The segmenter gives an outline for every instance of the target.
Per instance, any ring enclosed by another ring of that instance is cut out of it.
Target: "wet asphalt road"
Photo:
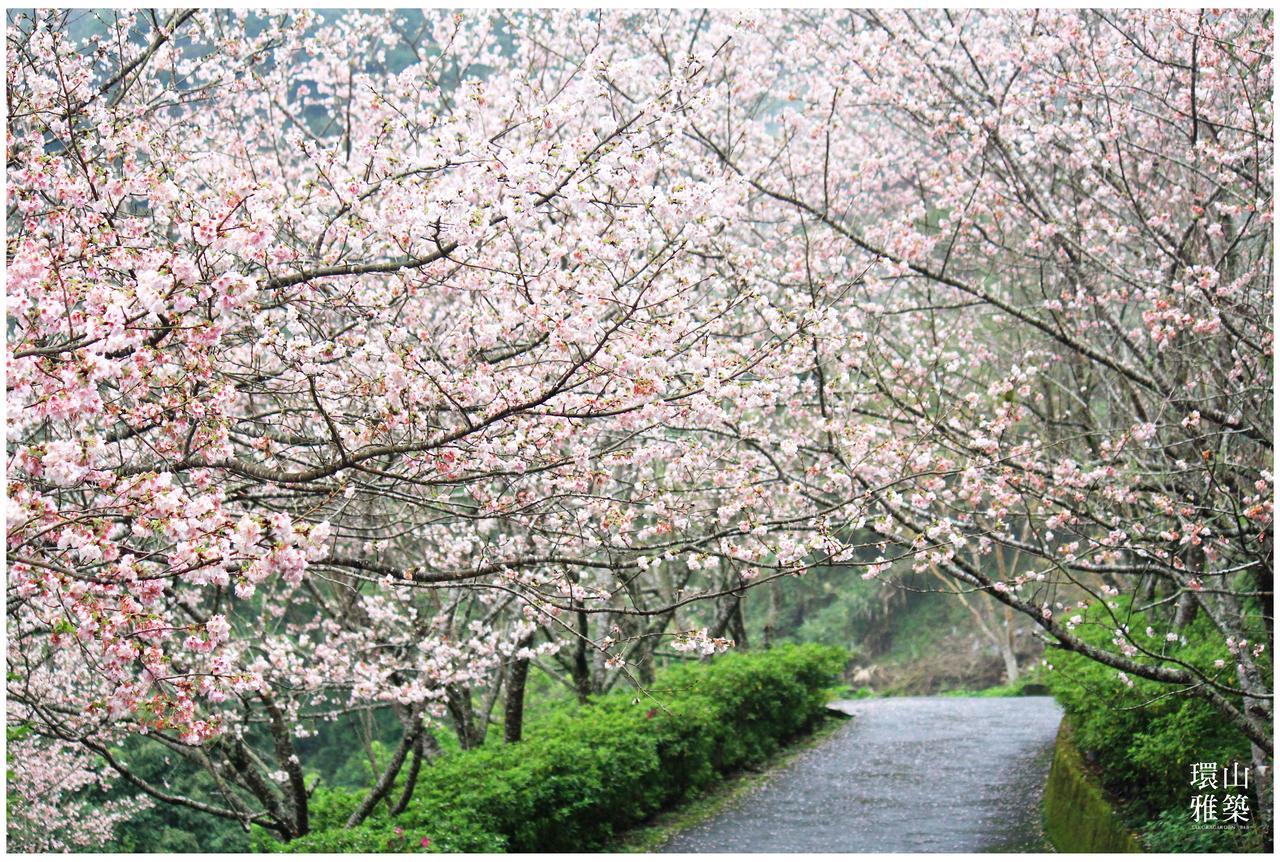
[[[1039,805],[1061,712],[1050,697],[994,698],[906,697],[841,702],[842,707],[856,717],[817,747],[806,752],[720,815],[675,837],[662,852],[1006,852],[1047,849],[1041,831]]]

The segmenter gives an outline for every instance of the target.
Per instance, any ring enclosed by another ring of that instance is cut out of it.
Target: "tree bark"
[[[474,748],[483,743],[485,727],[477,728],[472,700],[470,687],[454,686],[447,686],[446,691],[446,706],[454,722],[456,735],[463,750]]]
[[[506,743],[515,743],[520,741],[522,737],[524,713],[524,698],[530,660],[526,658],[515,657],[511,665],[507,687],[504,715],[504,739]],[[531,634],[517,642],[517,651],[527,648],[532,642],[533,635]]]
[[[415,711],[407,723],[400,742],[378,781],[346,821],[346,828],[352,828],[362,823],[374,809],[378,802],[385,797],[392,787],[408,755],[411,750],[420,750],[419,742],[422,731],[421,711]]]
[[[744,651],[750,649],[744,616],[745,592],[735,604],[734,610],[730,622],[730,631],[737,649]]]
[[[1005,665],[1006,684],[1013,684],[1019,678],[1020,672],[1016,653],[1014,617],[1012,608],[1005,606],[1003,610],[1003,637],[1001,641],[1001,650]]]
[[[259,694],[269,716],[269,725],[277,760],[288,777],[287,790],[287,800],[291,809],[290,818],[295,838],[306,835],[309,831],[308,795],[300,761],[293,745],[293,739],[284,714],[269,694],[264,691]]]
[[[592,691],[590,666],[587,651],[587,641],[589,621],[588,616],[584,611],[577,611],[579,637],[575,640],[573,659],[571,670],[572,677],[579,702],[585,703]]]
[[[411,800],[423,761],[430,762],[440,755],[439,743],[428,729],[424,728],[418,736],[414,746],[408,774],[399,798],[392,807],[390,812],[392,816],[398,815],[404,811]]]

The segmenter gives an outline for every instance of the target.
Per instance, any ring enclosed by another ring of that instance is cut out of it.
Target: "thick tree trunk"
[[[763,647],[768,650],[772,644],[772,638],[775,628],[779,611],[779,583],[775,581],[769,585],[769,601],[767,609],[766,618],[762,633]]]
[[[1001,641],[1001,652],[1005,665],[1006,684],[1012,684],[1016,682],[1020,674],[1016,652],[1014,614],[1011,608],[1006,605],[1003,609],[1003,637]]]
[[[654,682],[656,673],[656,664],[655,651],[660,643],[660,636],[667,628],[675,615],[674,611],[670,611],[657,617],[641,630],[643,635],[636,648],[637,677],[642,685],[649,685]]]
[[[525,691],[530,662],[529,658],[515,657],[512,662],[509,672],[504,713],[504,739],[506,743],[515,743],[521,741],[523,728]],[[517,651],[528,647],[532,642],[533,636],[529,635],[517,643]]]
[[[734,610],[730,622],[730,633],[734,640],[737,650],[749,650],[749,644],[744,615],[745,593],[735,604]]]
[[[284,713],[265,690],[259,695],[266,709],[269,719],[269,726],[277,760],[288,777],[286,788],[286,801],[290,809],[289,819],[292,825],[293,837],[301,837],[309,832],[308,796],[301,764],[293,745],[293,738]]]
[[[469,687],[450,686],[445,689],[447,694],[446,705],[455,726],[455,731],[462,749],[466,750],[477,747],[483,743],[485,727],[477,727]]]
[[[1264,850],[1270,852],[1273,848],[1273,791],[1272,758],[1258,745],[1252,743],[1251,748],[1255,797],[1258,805],[1257,821],[1264,837]]]
[[[1191,592],[1185,592],[1179,598],[1176,605],[1176,610],[1173,622],[1174,631],[1180,631],[1189,625],[1195,618],[1198,606],[1195,594]]]
[[[235,738],[228,747],[228,763],[240,777],[241,782],[262,805],[275,822],[274,828],[287,840],[298,836],[296,823],[284,813],[279,793],[274,786],[267,781],[259,768],[261,761],[254,757],[252,752],[241,738]]]
[[[644,686],[652,685],[656,677],[655,661],[653,653],[652,642],[648,642],[638,651],[635,667],[635,675],[638,682]]]
[[[1008,642],[1001,642],[1001,655],[1004,663],[1005,671],[1005,683],[1010,685],[1016,682],[1019,677],[1019,668],[1016,656]]]
[[[412,797],[420,770],[424,752],[424,731],[415,738],[411,754],[409,769],[400,794],[396,802],[391,806],[390,815],[394,816],[404,811]]]
[[[402,813],[407,807],[412,798],[423,762],[429,762],[437,758],[441,752],[438,742],[429,730],[424,728],[415,741],[412,758],[407,776],[399,798],[392,807],[390,812],[392,816]]]
[[[729,626],[734,611],[740,598],[736,596],[730,595],[720,599],[716,615],[708,631],[709,637],[716,638],[724,637]]]
[[[580,703],[585,703],[592,692],[592,686],[590,664],[587,652],[587,642],[589,621],[586,612],[580,611],[577,613],[578,623],[578,631],[581,636],[577,638],[574,647],[573,661],[571,667],[571,672],[576,694]]]

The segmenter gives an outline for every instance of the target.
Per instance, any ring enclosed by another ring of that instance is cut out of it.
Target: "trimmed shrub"
[[[844,666],[845,652],[834,647],[786,645],[766,652],[727,654],[709,662],[677,666],[661,674],[651,688],[653,700],[629,690],[612,693],[583,706],[566,707],[531,724],[522,743],[493,744],[443,757],[420,775],[413,799],[403,813],[390,819],[383,808],[357,829],[345,829],[342,822],[357,802],[351,791],[318,788],[312,803],[313,833],[284,845],[260,833],[262,849],[296,852],[496,852],[586,851],[602,848],[614,834],[706,788],[728,772],[769,757],[790,739],[812,727],[823,714],[828,690]]]

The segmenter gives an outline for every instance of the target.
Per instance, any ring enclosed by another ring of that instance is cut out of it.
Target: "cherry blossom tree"
[[[715,47],[690,55],[642,99],[614,98],[600,51],[549,63],[538,21],[439,14],[410,27],[391,15],[253,17],[237,12],[117,15],[84,41],[71,38],[67,13],[40,13],[10,26],[9,514],[11,718],[90,751],[149,796],[297,837],[309,830],[306,771],[295,744],[317,720],[392,705],[404,724],[403,742],[351,822],[358,822],[390,789],[404,763],[417,775],[424,722],[449,714],[464,746],[481,741],[503,682],[566,641],[598,668],[573,682],[586,694],[645,660],[660,635],[699,653],[728,647],[717,634],[666,631],[675,609],[803,569],[809,551],[833,545],[823,502],[784,478],[778,459],[793,428],[770,420],[798,399],[807,356],[803,327],[748,277],[750,251],[719,241],[745,204],[747,187],[686,133]],[[140,733],[213,774],[222,798],[195,799],[134,774],[115,746]],[[508,738],[519,738],[519,708],[507,702]],[[512,47],[500,35],[518,24],[532,29]],[[390,46],[409,54],[401,69],[387,61]]]
[[[152,804],[151,800],[141,795],[96,803],[84,795],[86,789],[107,789],[109,780],[85,750],[63,742],[45,742],[36,737],[11,739],[7,742],[7,759],[14,766],[8,786],[7,836],[10,848],[18,852],[37,853],[85,851],[100,847],[111,840],[118,825]]]
[[[664,13],[569,20],[557,54],[603,42],[613,58],[670,71],[701,46],[714,45],[705,100],[690,112],[689,135],[751,189],[745,215],[731,226],[742,246],[760,250],[736,275],[771,289],[784,318],[815,310],[801,325],[811,356],[778,453],[787,477],[827,503],[840,536],[870,528],[885,554],[866,574],[883,577],[895,556],[910,555],[917,570],[940,569],[962,590],[978,590],[1036,621],[1050,646],[1078,652],[1117,669],[1117,687],[1133,674],[1207,700],[1253,744],[1265,809],[1272,743],[1272,268],[1272,24],[1269,14],[1190,12],[949,13],[781,12],[742,16]],[[1150,644],[1129,626],[1137,615],[1164,622],[1168,645],[1197,613],[1205,615],[1221,636],[1219,657],[1201,666]],[[1107,648],[1077,632],[1088,606],[1110,621]],[[625,102],[652,91],[611,68],[610,87]],[[1001,573],[1004,559],[1017,559],[1021,571]]]
[[[745,590],[820,564],[889,579],[896,564],[934,570],[1035,620],[1049,644],[1209,700],[1254,743],[1258,766],[1271,764],[1272,40],[1270,15],[1257,12],[850,12],[361,13],[129,12],[88,21],[63,11],[11,17],[8,32],[9,720],[84,749],[149,796],[295,836],[308,832],[308,783],[297,741],[339,714],[393,708],[404,728],[400,744],[350,821],[410,793],[427,748],[423,728],[447,716],[464,745],[480,744],[501,703],[508,740],[519,740],[523,683],[531,662],[555,671],[582,697],[624,679],[643,684],[659,639],[692,654],[724,649]],[[1114,601],[1123,591],[1176,632],[1201,613],[1223,634],[1221,660],[1203,668],[1143,646]],[[222,798],[193,798],[146,781],[116,755],[120,741],[145,734],[214,776]],[[1116,617],[1110,648],[1081,637],[1074,621],[1087,604]]]
[[[1269,13],[1161,12],[769,14],[737,24],[733,48],[709,74],[727,93],[720,119],[695,122],[694,136],[751,185],[753,219],[770,230],[767,249],[784,279],[817,297],[848,291],[841,308],[847,337],[813,339],[822,402],[844,429],[863,422],[890,438],[875,469],[858,471],[874,528],[890,548],[914,550],[916,568],[938,566],[962,588],[980,590],[1037,621],[1051,646],[1079,652],[1127,673],[1206,698],[1253,743],[1258,775],[1269,777],[1272,726],[1273,238],[1272,22]],[[1110,609],[1121,592],[1168,625],[1169,643],[1196,613],[1207,615],[1222,637],[1220,659],[1200,667],[1140,643],[1123,611],[1112,612],[1112,647],[1100,648],[1074,631],[1085,605]],[[1024,554],[1023,571],[1001,578],[977,561],[999,551]],[[861,453],[835,435],[818,459],[851,462]]]

